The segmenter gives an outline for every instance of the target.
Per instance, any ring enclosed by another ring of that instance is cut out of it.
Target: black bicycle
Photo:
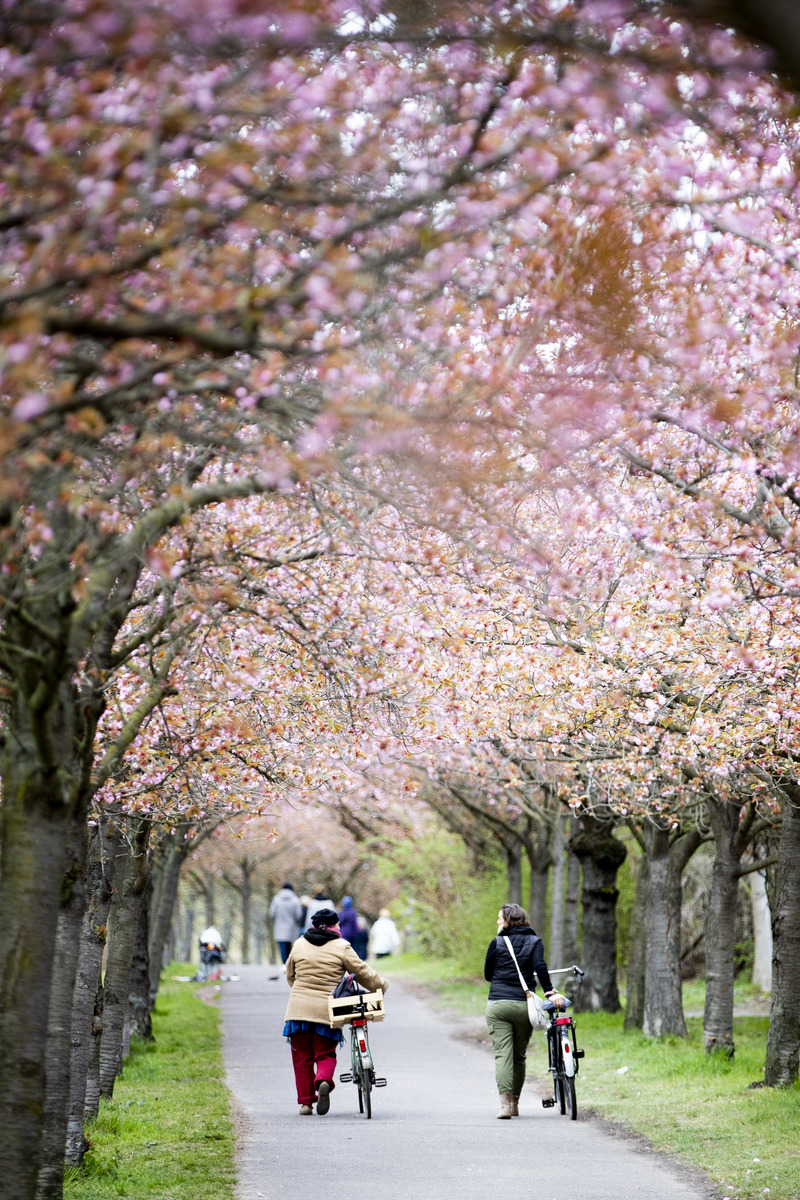
[[[574,1121],[577,1117],[577,1103],[575,1087],[575,1080],[579,1067],[579,1060],[584,1057],[584,1051],[577,1048],[575,1023],[572,1017],[549,1001],[545,1001],[543,1006],[550,1015],[549,1023],[545,1031],[547,1036],[549,1069],[553,1076],[554,1098],[546,1098],[541,1101],[544,1108],[558,1107],[561,1115],[568,1115]],[[574,966],[563,971],[555,971],[550,974],[572,973],[579,987],[584,973],[579,967]],[[565,998],[565,1008],[571,1006],[571,1001]]]

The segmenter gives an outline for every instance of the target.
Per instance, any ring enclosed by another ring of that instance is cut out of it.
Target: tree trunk
[[[630,921],[626,983],[626,1005],[624,1023],[624,1030],[642,1030],[644,1019],[646,947],[646,908],[648,888],[648,860],[645,854],[637,859],[637,869],[634,901]]]
[[[764,874],[760,871],[754,871],[748,877],[750,892],[754,942],[754,957],[752,975],[752,984],[766,994],[771,991],[772,977],[772,962],[773,946],[771,922],[771,913]]]
[[[49,703],[35,691],[29,709],[16,692],[4,716],[6,734],[2,758],[3,800],[0,810],[0,964],[0,1129],[0,1171],[4,1200],[32,1200],[36,1190],[45,1098],[45,1067],[49,1011],[66,846],[72,829],[83,828],[85,817],[78,770],[70,771],[73,760],[73,714],[69,689],[63,684]],[[40,763],[39,741],[45,741],[52,760],[47,766]],[[19,644],[24,645],[27,639],[21,634]],[[7,629],[9,639],[17,635]]]
[[[168,937],[178,893],[181,868],[187,856],[190,844],[186,836],[186,825],[182,825],[162,838],[155,852],[153,861],[154,881],[153,898],[148,945],[150,977],[150,1011],[154,1005],[164,958],[164,951]]]
[[[147,1041],[153,1041],[151,1014],[152,1009],[151,996],[151,975],[148,942],[150,906],[148,902],[151,898],[152,886],[151,878],[148,874],[148,881],[140,911],[130,973],[128,997],[128,1008],[130,1032]]]
[[[567,859],[566,868],[567,874],[565,904],[564,929],[564,965],[568,966],[579,963],[578,923],[580,896],[580,876],[581,872],[580,861],[570,847],[567,852]]]
[[[550,905],[550,927],[547,955],[548,962],[557,967],[571,965],[575,962],[575,957],[568,963],[564,958],[564,892],[566,869],[565,841],[562,816],[556,812],[552,830],[551,851],[552,867]]]
[[[526,853],[530,867],[529,912],[531,926],[542,937],[546,928],[548,879],[551,862],[551,851],[549,843],[549,831],[540,821],[535,828],[530,828],[525,843]]]
[[[617,873],[627,854],[626,846],[615,836],[607,823],[588,815],[581,818],[581,830],[572,840],[572,851],[580,859],[582,871],[583,955],[584,980],[576,998],[576,1010],[618,1012],[620,1005],[617,978],[616,943],[616,905],[619,894],[616,884]]]
[[[112,888],[114,864],[120,835],[118,826],[113,827],[106,821],[102,821],[91,831],[88,869],[87,904],[82,923],[78,966],[74,992],[71,1039],[70,1094],[65,1157],[68,1165],[79,1165],[87,1146],[83,1131],[90,1061],[98,1057],[93,1051],[94,1043],[99,1041],[100,1024],[95,1024],[95,1018],[102,993],[101,967]],[[98,1093],[95,1085],[92,1114],[96,1116]]]
[[[735,1050],[733,1034],[733,1001],[736,918],[740,863],[742,851],[738,837],[741,809],[739,802],[721,800],[708,796],[707,809],[715,843],[715,856],[705,921],[706,991],[703,1025],[705,1052],[720,1052],[732,1058]]]
[[[242,911],[241,963],[249,965],[250,959],[252,887],[251,869],[249,865],[243,863],[240,891]]]
[[[128,1004],[128,993],[131,965],[148,872],[147,847],[150,829],[149,818],[138,818],[133,829],[131,846],[123,878],[112,902],[109,930],[109,945],[103,996],[103,1024],[100,1047],[99,1084],[101,1097],[111,1098],[115,1081],[122,1068],[122,1039]]]
[[[72,829],[67,852],[67,859],[57,931],[49,1014],[45,1071],[46,1084],[44,1118],[36,1196],[38,1200],[61,1200],[63,1192],[63,1178],[70,1089],[70,1049],[74,991],[80,946],[80,931],[86,905],[88,829],[84,822],[83,827]]]
[[[676,834],[650,820],[645,824],[644,837],[648,861],[648,880],[645,925],[646,955],[643,1030],[646,1036],[657,1037],[665,1035],[687,1036],[682,1004],[682,986],[680,970],[682,892],[680,878],[687,862],[702,841],[702,835],[695,829]]]
[[[176,953],[179,962],[191,963],[194,945],[194,934],[196,918],[196,907],[193,899],[189,900],[184,900],[181,909],[180,933]]]
[[[504,846],[507,867],[508,887],[508,902],[522,905],[522,864],[521,845],[518,840],[508,842]]]
[[[772,997],[766,1058],[765,1081],[768,1086],[788,1086],[797,1080],[800,1049],[800,869],[800,786],[794,783],[785,787],[787,798],[784,806],[773,911],[773,956]]]
[[[205,926],[216,926],[215,905],[216,898],[215,891],[215,884],[213,879],[210,875],[206,875],[203,895],[205,907]]]

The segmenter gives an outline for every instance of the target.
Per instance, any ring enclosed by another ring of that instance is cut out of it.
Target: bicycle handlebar
[[[572,1002],[567,997],[563,997],[564,1001],[564,1005],[562,1007],[558,1007],[550,1000],[545,1000],[543,1003],[543,1007],[547,1012],[559,1011],[563,1011],[567,1008],[572,1006]]]

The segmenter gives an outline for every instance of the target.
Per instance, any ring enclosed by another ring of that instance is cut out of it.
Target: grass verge
[[[721,1196],[737,1200],[798,1200],[800,1196],[800,1086],[780,1090],[749,1086],[763,1078],[768,1021],[764,1016],[734,1018],[735,1061],[704,1055],[701,1019],[688,1018],[689,1039],[648,1039],[637,1033],[623,1033],[622,1014],[580,1014],[576,1019],[579,1046],[585,1049],[577,1086],[579,1109],[592,1111],[648,1139],[656,1150],[671,1153],[705,1170],[719,1188]],[[480,1015],[485,1007],[486,985],[482,980],[459,977],[451,963],[432,962],[408,955],[381,961],[381,971],[429,988],[442,1006],[459,1015]],[[529,1070],[542,1079],[547,1069],[542,1036],[534,1034],[529,1053]],[[703,1008],[703,986],[695,983],[687,987],[685,1009]],[[737,1003],[748,1000],[747,988],[737,992]]]
[[[154,1015],[155,1043],[136,1042],[115,1087],[112,1101],[102,1101],[98,1119],[86,1129],[92,1144],[81,1169],[69,1169],[65,1181],[64,1200],[107,1200],[119,1196],[135,1200],[234,1200],[234,1137],[229,1094],[224,1084],[218,1012],[194,996],[194,985],[163,980]]]

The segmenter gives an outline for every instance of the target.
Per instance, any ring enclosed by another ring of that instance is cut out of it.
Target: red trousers
[[[297,1092],[298,1104],[303,1105],[314,1105],[318,1086],[323,1081],[327,1081],[333,1091],[336,1062],[337,1041],[321,1035],[312,1029],[296,1031],[290,1035],[290,1040]]]

